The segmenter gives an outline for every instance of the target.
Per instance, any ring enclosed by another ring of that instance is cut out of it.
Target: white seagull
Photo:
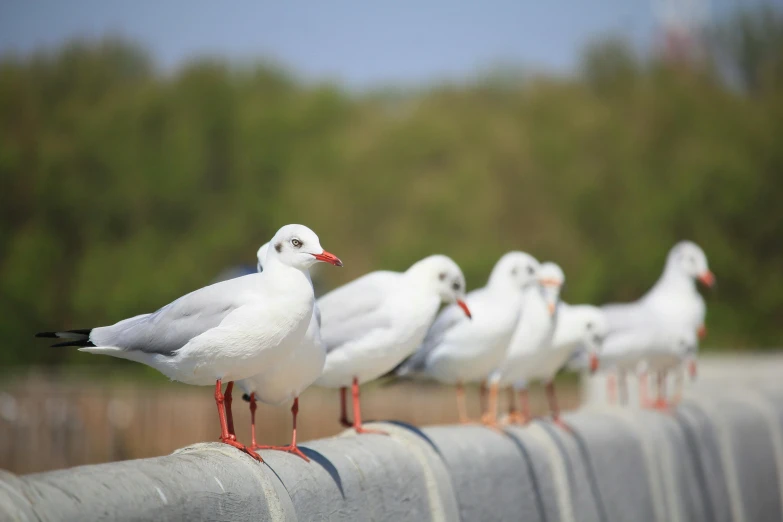
[[[465,280],[461,270],[454,261],[444,255],[434,255],[417,262],[402,274],[391,272],[368,274],[325,295],[318,302],[322,317],[321,335],[328,352],[322,376],[315,382],[319,387],[340,388],[341,402],[341,424],[354,427],[357,433],[370,432],[362,426],[359,393],[359,385],[378,378],[394,368],[420,345],[442,302],[456,303],[469,318],[471,313],[464,301]],[[352,386],[354,419],[351,425],[346,415],[346,388]]]
[[[319,308],[316,304],[304,336],[299,345],[288,353],[277,365],[260,374],[250,378],[237,381],[237,385],[244,391],[243,398],[250,402],[251,422],[251,449],[275,449],[295,454],[307,461],[310,461],[297,447],[296,436],[299,395],[320,376],[325,363],[326,351],[321,341]],[[293,421],[291,444],[286,446],[262,446],[257,444],[255,423],[256,401],[274,405],[279,405],[283,403],[293,401],[291,409]],[[265,243],[258,251],[258,271],[262,273],[266,260],[269,243]]]
[[[706,256],[701,248],[691,241],[681,241],[672,248],[668,255],[663,273],[651,289],[641,298],[635,302],[619,304],[609,304],[602,307],[607,316],[610,337],[621,331],[638,329],[647,330],[665,325],[669,328],[680,328],[689,329],[696,332],[701,339],[706,335],[705,319],[706,311],[704,300],[696,288],[696,280],[708,287],[715,286],[715,277],[709,268]],[[618,367],[621,390],[625,390],[624,371],[644,360],[644,351],[630,349],[628,354],[623,358],[624,364]],[[692,375],[696,374],[695,358],[688,360]],[[618,345],[617,350],[623,349]],[[619,357],[614,353],[613,358]],[[637,361],[632,360],[636,355]],[[601,367],[605,367],[602,360]]]
[[[264,273],[248,275],[210,285],[190,293],[151,314],[145,314],[121,321],[111,326],[63,332],[43,332],[38,337],[58,337],[72,340],[54,346],[77,346],[82,351],[133,360],[151,366],[173,380],[193,385],[214,385],[221,430],[220,440],[248,453],[260,461],[258,454],[236,441],[236,437],[229,428],[231,391],[235,380],[248,378],[275,367],[300,345],[311,321],[314,305],[313,289],[306,270],[318,260],[342,267],[339,259],[322,248],[316,233],[302,225],[285,225],[274,235]],[[228,381],[225,396],[222,392],[222,380]]]
[[[565,360],[559,368],[565,367],[576,370],[581,370],[582,368],[570,362],[582,358],[587,359],[585,365],[592,374],[598,370],[603,341],[608,333],[608,326],[606,318],[602,310],[598,307],[586,304],[574,305],[561,301],[558,305],[556,327],[551,345],[553,350],[562,354]]]
[[[625,387],[625,374],[639,372],[643,376],[649,370],[656,371],[658,378],[658,399],[652,406],[663,409],[668,406],[665,399],[665,372],[680,365],[686,358],[691,357],[698,347],[698,334],[691,329],[682,326],[650,323],[648,325],[616,332],[605,339],[601,355],[601,365],[616,370],[620,376],[621,395],[624,401],[628,396]],[[642,406],[648,406],[646,378],[641,378],[640,383],[640,402]]]
[[[432,378],[442,383],[456,385],[458,411],[461,422],[469,422],[465,403],[463,384],[482,381],[502,362],[520,315],[523,292],[526,287],[537,284],[539,262],[527,253],[514,251],[503,255],[493,268],[486,286],[470,292],[465,298],[472,315],[472,320],[468,320],[460,308],[454,305],[444,308],[430,328],[420,348],[396,370],[396,374],[401,377],[412,375]]]
[[[483,420],[488,424],[494,424],[497,417],[497,396],[499,387],[512,386],[519,392],[523,413],[523,419],[517,419],[513,408],[510,417],[514,420],[528,421],[527,385],[529,380],[538,379],[545,379],[551,374],[551,367],[557,363],[548,350],[555,332],[557,308],[560,290],[565,280],[564,274],[558,265],[548,262],[542,264],[539,270],[538,284],[527,289],[524,293],[521,317],[513,335],[505,358],[489,378],[490,388],[488,413]],[[554,398],[553,383],[547,382],[547,391],[551,402]],[[557,409],[555,405],[552,412],[558,422]]]

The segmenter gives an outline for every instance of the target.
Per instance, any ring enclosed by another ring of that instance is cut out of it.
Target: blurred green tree
[[[505,250],[518,249],[562,263],[568,278],[567,301],[598,303],[635,298],[647,289],[659,274],[667,251],[678,239],[689,238],[703,245],[720,282],[720,294],[708,296],[710,336],[705,348],[779,346],[783,314],[783,146],[783,25],[778,11],[738,15],[723,22],[706,49],[710,60],[689,70],[632,52],[619,40],[602,41],[586,50],[580,76],[568,79],[499,71],[462,85],[443,85],[415,92],[396,89],[356,95],[330,85],[307,85],[266,64],[238,69],[217,61],[196,61],[174,74],[161,74],[144,51],[122,42],[74,43],[58,51],[0,60],[0,329],[4,337],[0,364],[52,364],[96,359],[70,351],[46,350],[30,337],[36,330],[105,324],[154,309],[188,291],[209,283],[226,266],[241,262],[253,265],[255,251],[282,223],[299,222],[313,226],[326,246],[347,261],[344,271],[324,271],[326,288],[378,268],[403,269],[416,259],[435,252],[448,253],[462,265],[471,287],[483,284],[493,263]]]

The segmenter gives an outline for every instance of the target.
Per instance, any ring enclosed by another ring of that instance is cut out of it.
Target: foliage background
[[[621,40],[604,40],[586,49],[579,74],[563,78],[511,68],[459,83],[435,85],[426,89],[349,92],[334,85],[306,83],[269,64],[244,65],[200,59],[173,73],[160,71],[143,49],[125,41],[75,42],[59,50],[0,60],[0,300],[1,364],[93,363],[87,355],[43,348],[31,338],[40,329],[101,325],[154,309],[191,290],[209,283],[227,266],[254,263],[255,250],[283,224],[296,221],[314,227],[324,246],[345,260],[345,269],[319,271],[318,288],[330,288],[376,268],[402,269],[423,256],[438,252],[450,255],[462,266],[471,288],[483,284],[492,265],[507,250],[518,249],[561,263],[568,277],[566,301],[598,303],[634,299],[646,290],[660,273],[667,250],[679,239],[692,239],[704,247],[721,288],[708,297],[708,349],[779,346],[783,308],[783,17],[770,8],[737,14],[718,23],[698,59],[676,63],[635,52]]]

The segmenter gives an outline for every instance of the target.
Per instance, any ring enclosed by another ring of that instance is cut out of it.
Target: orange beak
[[[343,265],[342,261],[334,255],[324,250],[321,254],[310,254],[316,259],[320,261],[329,263],[335,266],[342,267]]]
[[[688,363],[688,371],[690,376],[692,380],[695,380],[697,376],[697,364],[695,360],[690,360]]]
[[[703,323],[702,325],[700,325],[697,331],[697,335],[700,340],[705,338],[707,335],[707,331],[706,327]]]
[[[472,316],[470,311],[467,305],[464,301],[457,299],[456,303],[464,312],[466,316],[470,319],[472,319]]]
[[[702,274],[698,278],[698,280],[707,287],[711,288],[715,285],[716,281],[714,274],[708,270]]]
[[[548,303],[548,309],[550,316],[554,315],[556,310],[556,307],[554,303]]]
[[[589,365],[591,373],[595,374],[599,368],[599,360],[598,356],[594,353],[590,353],[589,358]]]

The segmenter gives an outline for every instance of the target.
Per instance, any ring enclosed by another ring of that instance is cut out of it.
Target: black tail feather
[[[72,346],[77,347],[95,347],[96,345],[87,339],[76,340],[72,341],[55,344],[50,347],[68,347]]]
[[[91,327],[87,329],[78,329],[63,331],[39,332],[34,336],[38,338],[47,338],[70,339],[73,341],[64,342],[53,345],[51,347],[77,346],[80,347],[95,346],[89,339],[92,329]]]

